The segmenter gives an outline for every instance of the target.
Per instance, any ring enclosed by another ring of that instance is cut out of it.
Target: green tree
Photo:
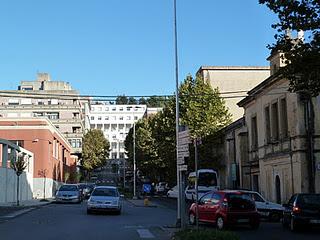
[[[290,90],[297,92],[305,92],[312,96],[317,96],[320,91],[320,8],[320,0],[296,0],[292,1],[274,0],[259,0],[260,4],[264,4],[279,17],[279,21],[271,26],[278,32],[275,36],[276,43],[268,46],[273,52],[278,51],[283,52],[286,65],[279,71],[283,76],[290,80]],[[306,38],[304,39],[298,38],[292,39],[288,33],[289,30],[297,32],[300,31],[304,31]]]
[[[14,170],[17,176],[17,206],[19,206],[19,184],[20,176],[26,168],[27,166],[27,162],[25,160],[25,156],[24,154],[22,155],[18,155],[17,160],[11,159],[10,163],[10,167]]]
[[[82,155],[82,166],[86,171],[88,173],[97,168],[101,167],[105,165],[108,158],[110,149],[110,145],[108,141],[104,136],[102,131],[97,129],[91,129],[85,134],[83,138]]]
[[[138,102],[139,102],[140,105],[146,105],[147,104],[147,100],[143,97],[141,97]]]
[[[133,97],[129,97],[128,102],[128,104],[135,105],[133,104],[137,104],[137,100]]]
[[[128,104],[128,99],[125,95],[121,95],[117,97],[116,100],[116,104]]]
[[[209,84],[199,77],[193,78],[192,76],[188,76],[180,87],[180,105],[181,123],[189,127],[191,137],[195,139],[196,138],[203,137],[208,135],[213,134],[225,126],[231,123],[231,115],[225,105],[225,102],[220,96],[218,89],[213,89]]]

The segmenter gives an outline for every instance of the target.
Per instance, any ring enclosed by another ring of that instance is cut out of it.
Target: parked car
[[[261,218],[267,219],[271,221],[278,222],[282,218],[284,209],[282,205],[265,200],[260,193],[254,191],[242,190],[240,191],[243,192],[247,194],[255,201],[256,207]]]
[[[302,193],[300,194],[296,194],[291,197],[288,203],[284,204],[283,225],[285,227],[289,226],[292,231],[297,231],[300,227],[305,226],[320,226],[320,194],[308,194]]]
[[[166,194],[166,193],[168,190],[168,183],[164,182],[158,182],[160,183],[156,184],[155,189],[157,194]]]
[[[168,190],[167,194],[166,194],[168,198],[178,198],[179,193],[178,191],[178,187],[177,185],[172,188]]]
[[[223,190],[219,191],[212,191],[205,194],[199,199],[198,204],[198,218],[200,222],[204,222],[211,223],[215,224],[219,230],[223,229],[228,226],[232,226],[236,224],[246,224],[250,225],[253,229],[257,229],[260,224],[260,218],[256,208],[255,202],[252,199],[248,194],[239,191]],[[189,220],[190,224],[196,224],[196,210],[197,206],[194,202],[189,209]]]
[[[96,187],[95,187],[87,203],[87,214],[91,214],[92,212],[105,211],[114,212],[118,214],[121,214],[122,205],[122,201],[121,199],[124,195],[120,195],[117,188],[113,186],[98,186]]]
[[[81,192],[79,188],[76,184],[64,184],[63,186],[62,184],[56,193],[55,198],[56,202],[62,203],[73,202],[80,203],[82,200]]]

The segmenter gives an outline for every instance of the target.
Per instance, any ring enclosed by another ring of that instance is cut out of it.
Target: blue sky
[[[1,0],[0,5],[0,90],[15,90],[22,80],[34,80],[37,72],[49,72],[53,80],[67,81],[82,94],[95,95],[153,95],[172,94],[175,89],[173,17],[173,0],[27,0]],[[234,65],[247,66],[268,65],[266,59],[269,53],[266,45],[273,42],[274,32],[270,25],[277,19],[265,6],[259,5],[257,0],[177,0],[179,68],[179,80],[182,81],[187,74],[194,74],[203,65],[212,65],[223,66]]]

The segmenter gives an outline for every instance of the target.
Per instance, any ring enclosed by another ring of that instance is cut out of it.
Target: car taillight
[[[301,209],[299,208],[300,207],[294,206],[292,210],[294,214],[295,213],[300,213],[301,211]]]

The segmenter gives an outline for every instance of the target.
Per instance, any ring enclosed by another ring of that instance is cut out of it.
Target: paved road
[[[320,229],[306,229],[297,233],[293,233],[288,229],[283,228],[281,223],[262,222],[261,227],[257,230],[252,230],[244,226],[230,229],[240,235],[240,239],[245,240],[283,240],[287,239],[294,240],[320,240]],[[176,199],[173,199],[157,197],[152,200],[158,204],[162,204],[167,207],[171,209],[176,209],[177,206]],[[201,224],[200,228],[206,228],[213,229],[215,227],[207,224]]]
[[[128,239],[133,240],[146,238],[161,239],[169,239],[169,234],[168,229],[162,227],[171,225],[175,222],[176,214],[174,210],[163,207],[137,207],[125,201],[122,215],[105,214],[91,215],[87,215],[85,203],[79,204],[53,204],[40,208],[21,216],[0,224],[0,240],[28,239],[38,239],[55,240],[59,239],[74,240],[84,240],[92,239],[97,240],[104,239],[114,240]]]

